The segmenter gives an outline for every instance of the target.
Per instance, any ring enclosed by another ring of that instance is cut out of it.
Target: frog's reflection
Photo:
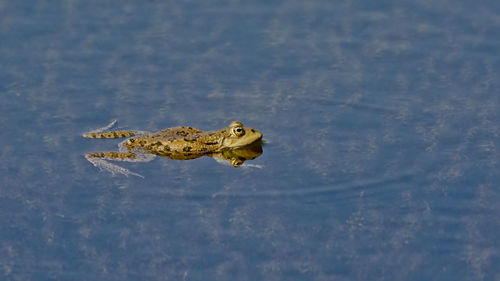
[[[241,148],[231,149],[226,150],[219,153],[215,153],[209,156],[225,161],[229,163],[234,167],[238,167],[242,166],[244,162],[248,160],[252,160],[260,156],[263,152],[262,145],[262,141],[259,141]]]

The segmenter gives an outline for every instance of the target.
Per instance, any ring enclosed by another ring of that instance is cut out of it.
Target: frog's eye
[[[233,128],[232,129],[233,136],[234,135],[238,137],[243,136],[245,134],[245,130],[241,127],[235,127]]]

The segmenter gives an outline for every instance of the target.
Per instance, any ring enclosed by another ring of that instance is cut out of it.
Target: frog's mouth
[[[245,135],[245,137],[240,139],[234,140],[230,143],[229,143],[224,147],[229,148],[238,148],[250,145],[262,140],[263,134],[258,131],[252,129],[248,129],[248,131],[253,133]]]
[[[263,134],[259,133],[257,134],[249,141],[247,143],[240,146],[238,147],[242,147],[254,144],[261,141],[262,139],[262,135]]]

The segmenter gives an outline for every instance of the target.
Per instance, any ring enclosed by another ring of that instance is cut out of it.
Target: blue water
[[[0,280],[500,280],[500,175],[499,171],[500,121],[500,1],[251,1],[70,1],[0,1]],[[83,139],[80,134],[107,124],[117,118],[118,128],[154,131],[183,124],[204,130],[223,128],[236,119],[263,132],[266,142],[262,156],[248,163],[259,167],[230,168],[207,157],[189,161],[176,161],[164,158],[145,163],[119,163],[145,178],[116,176],[93,167],[83,156],[92,151],[115,151],[118,140]]]

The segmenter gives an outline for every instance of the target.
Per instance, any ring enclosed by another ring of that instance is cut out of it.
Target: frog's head
[[[238,121],[233,121],[229,126],[226,131],[227,133],[222,143],[223,148],[233,148],[242,147],[253,143],[262,139],[262,133],[252,128],[244,127],[242,123]]]

